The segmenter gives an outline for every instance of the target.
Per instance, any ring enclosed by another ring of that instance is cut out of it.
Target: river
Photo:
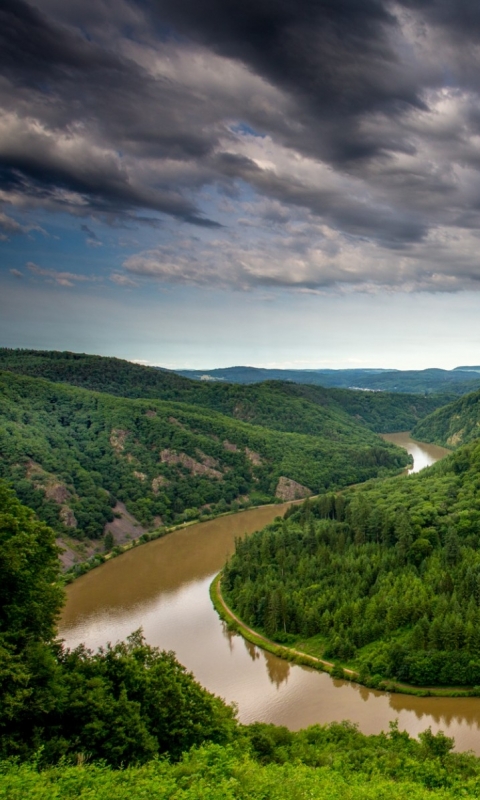
[[[178,658],[205,687],[238,706],[239,719],[245,723],[258,720],[287,726],[294,730],[313,724],[350,719],[366,734],[387,730],[390,721],[398,719],[400,728],[414,735],[431,725],[433,732],[441,730],[455,738],[457,750],[471,749],[480,755],[480,698],[419,698],[373,691],[355,684],[331,679],[327,674],[289,663],[263,651],[227,630],[212,607],[208,592],[209,584],[233,549],[235,538],[261,528],[289,506],[285,504],[256,509],[194,525],[132,550],[80,578],[67,588],[67,600],[60,626],[60,634],[70,648],[85,642],[91,649],[123,638],[141,626],[149,643],[176,652]],[[414,471],[433,463],[449,451],[414,442],[405,434],[393,434],[384,437],[406,448],[414,457]]]

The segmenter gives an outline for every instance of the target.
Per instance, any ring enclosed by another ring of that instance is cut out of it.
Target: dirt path
[[[248,626],[236,615],[232,611],[227,605],[221,592],[221,581],[216,579],[215,588],[217,597],[227,616],[235,621],[240,627],[240,634],[244,630],[250,633],[260,643],[262,642],[278,649],[279,648],[286,652],[318,664],[331,670],[335,666],[334,663],[330,662],[289,647],[277,643],[260,634]],[[344,668],[344,672],[352,676],[358,677],[358,673],[350,669]]]

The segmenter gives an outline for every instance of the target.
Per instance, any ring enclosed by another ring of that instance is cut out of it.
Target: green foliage
[[[205,741],[228,742],[235,734],[236,726],[233,709],[200,687],[176,660],[173,653],[160,652],[146,644],[139,631],[126,641],[93,653],[81,647],[73,651],[64,650],[55,639],[57,617],[65,596],[59,584],[59,564],[52,530],[36,519],[32,511],[22,506],[11,491],[0,485],[0,758],[15,755],[25,758],[42,746],[42,760],[48,763],[80,753],[117,765],[143,762],[162,753],[178,759],[182,752]]]
[[[421,370],[344,369],[308,370],[265,369],[239,366],[240,367],[219,368],[206,371],[194,370],[179,370],[178,374],[195,379],[204,379],[205,373],[212,381],[226,381],[243,384],[252,384],[270,380],[295,382],[300,384],[317,385],[324,387],[356,388],[368,391],[424,394],[448,392],[457,395],[472,391],[480,385],[480,368],[457,368],[453,370],[447,370],[432,368]]]
[[[418,423],[412,433],[419,440],[436,443],[440,445],[453,448],[473,441],[480,436],[480,392],[476,391],[437,410]]]
[[[0,477],[11,481],[19,498],[59,533],[96,539],[102,537],[106,523],[113,519],[112,507],[120,500],[144,527],[177,522],[198,517],[204,509],[210,514],[238,507],[250,501],[272,502],[280,475],[294,480],[316,493],[328,487],[342,486],[402,468],[408,461],[405,452],[379,439],[369,431],[347,419],[336,426],[323,419],[323,434],[311,435],[277,431],[235,419],[209,409],[168,401],[127,399],[3,371],[0,375]],[[277,397],[271,411],[281,416],[282,402]]]
[[[276,375],[275,371],[259,371],[264,377],[261,384],[241,386],[237,383],[205,382],[190,380],[168,371],[139,365],[118,359],[65,352],[0,349],[0,369],[69,384],[88,389],[131,398],[147,398],[182,402],[207,408],[247,422],[277,430],[317,435],[336,441],[340,437],[358,434],[356,428],[360,425],[377,432],[388,432],[411,429],[418,420],[449,401],[454,395],[416,396],[385,392],[368,392],[326,388],[322,385],[302,385],[284,380],[268,380]],[[348,377],[346,387],[356,385],[354,378]],[[468,376],[480,381],[473,373],[462,373]],[[448,373],[458,378],[459,373]]]
[[[55,800],[94,797],[98,800],[142,800],[146,798],[186,800],[303,800],[374,800],[387,797],[391,800],[449,800],[456,797],[478,797],[480,786],[480,761],[472,755],[451,753],[451,741],[441,733],[433,735],[429,729],[416,741],[393,725],[387,735],[363,736],[350,722],[325,726],[315,726],[296,733],[269,725],[256,724],[244,729],[243,737],[232,745],[210,744],[186,753],[178,763],[156,760],[118,770],[99,764],[83,763],[79,766],[60,765],[39,772],[34,764],[4,764],[0,782],[0,799],[5,800],[21,800],[25,797],[33,797],[37,800]]]
[[[24,646],[27,642],[51,640],[55,634],[57,617],[63,602],[63,593],[56,582],[58,578],[58,553],[53,532],[36,518],[33,512],[21,505],[12,493],[0,482],[0,635],[2,641]]]
[[[418,475],[377,482],[342,494],[327,494],[287,512],[285,521],[278,520],[264,530],[236,543],[236,552],[223,570],[222,589],[226,600],[246,624],[281,642],[285,634],[294,635],[299,643],[320,636],[321,646],[315,654],[349,663],[374,685],[386,678],[418,685],[474,686],[480,683],[480,444],[473,443]]]

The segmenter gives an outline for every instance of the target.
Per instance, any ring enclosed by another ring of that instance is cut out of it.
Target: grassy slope
[[[436,443],[448,447],[455,447],[472,441],[480,436],[480,390],[467,395],[439,409],[417,423],[412,433],[419,440]]]

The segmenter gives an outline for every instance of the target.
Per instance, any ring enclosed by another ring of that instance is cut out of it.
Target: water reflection
[[[253,661],[254,661],[259,658],[260,658],[260,653],[257,647],[252,643],[245,639],[243,639],[244,644],[248,653]]]
[[[274,684],[278,690],[283,682],[287,683],[290,673],[290,662],[278,658],[266,651],[262,651],[265,659],[268,676],[272,684]]]
[[[175,651],[178,658],[206,688],[237,704],[240,722],[264,721],[286,726],[294,730],[310,725],[350,719],[365,733],[377,733],[388,728],[390,720],[398,719],[399,727],[415,735],[430,725],[435,732],[441,729],[455,738],[458,750],[473,749],[480,754],[480,698],[419,698],[403,695],[390,695],[329,677],[310,668],[291,664],[259,649],[228,629],[219,619],[210,601],[208,590],[211,580],[233,549],[235,538],[260,528],[286,510],[286,505],[259,509],[197,525],[131,551],[83,577],[67,588],[68,598],[60,629],[67,645],[74,646],[82,642],[93,648],[123,638],[142,625],[148,643]],[[409,444],[403,435],[403,447]]]

